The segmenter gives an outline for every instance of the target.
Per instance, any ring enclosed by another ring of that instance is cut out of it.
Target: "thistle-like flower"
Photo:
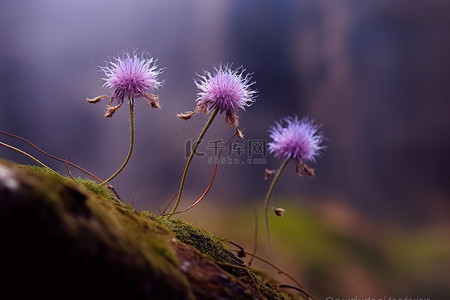
[[[273,141],[268,144],[269,150],[276,157],[285,159],[278,170],[276,170],[276,174],[270,186],[265,200],[264,209],[266,227],[266,231],[270,252],[273,259],[272,247],[270,235],[268,211],[271,196],[280,177],[285,168],[291,159],[297,163],[296,168],[297,174],[301,175],[302,169],[309,177],[314,177],[314,170],[305,164],[308,162],[314,162],[316,158],[320,155],[325,146],[320,144],[325,138],[319,130],[319,126],[315,125],[313,121],[306,118],[300,120],[296,117],[286,117],[269,129],[270,135]],[[277,216],[282,216],[285,210],[280,208],[275,208],[274,211]],[[275,171],[266,169],[265,174],[265,179],[268,179]]]
[[[201,132],[195,144],[187,161],[183,175],[181,180],[180,187],[175,204],[169,216],[174,214],[180,202],[188,169],[196,151],[209,127],[218,113],[225,113],[225,119],[229,127],[235,127],[237,137],[242,138],[244,137],[242,133],[238,128],[238,119],[237,112],[239,108],[245,110],[245,106],[250,106],[254,100],[256,92],[250,88],[255,82],[250,82],[251,78],[248,74],[244,76],[243,74],[245,70],[241,67],[233,71],[229,66],[215,68],[215,74],[205,71],[205,75],[194,81],[199,90],[196,101],[197,105],[194,111],[190,111],[176,115],[181,119],[188,120],[194,115],[202,111],[206,114],[210,111],[213,111],[208,121]]]
[[[115,89],[111,97],[104,95],[89,99],[85,99],[90,103],[96,103],[106,98],[110,98],[110,103],[105,114],[106,117],[112,117],[115,112],[120,108],[123,103],[125,98],[128,98],[130,117],[130,144],[129,151],[125,160],[118,170],[101,184],[106,184],[118,175],[126,166],[132,154],[134,143],[135,130],[134,127],[134,98],[145,98],[153,108],[160,108],[157,95],[146,93],[149,89],[154,90],[158,89],[162,84],[156,77],[163,71],[156,66],[156,61],[145,52],[143,52],[141,58],[136,57],[135,51],[131,56],[129,53],[124,52],[122,57],[117,57],[114,61],[107,63],[106,67],[100,67],[106,76],[104,86]],[[117,99],[117,105],[113,106],[112,102]]]
[[[107,108],[106,117],[111,117],[120,107],[123,103],[124,99],[127,98],[132,102],[135,98],[145,98],[153,108],[160,108],[157,95],[146,93],[147,90],[156,90],[163,84],[157,78],[163,69],[158,69],[155,58],[150,57],[148,53],[144,52],[140,58],[135,53],[131,54],[124,52],[123,56],[115,58],[104,67],[100,68],[106,75],[104,86],[109,88],[113,88],[114,91],[110,98],[110,103]],[[86,100],[91,103],[96,103],[109,96],[105,95]],[[117,99],[117,105],[112,106],[113,101]]]
[[[308,161],[313,162],[320,155],[321,150],[325,148],[321,143],[324,139],[323,134],[319,130],[319,126],[315,125],[313,121],[306,118],[299,120],[297,116],[284,118],[281,122],[277,122],[269,131],[273,142],[268,143],[269,152],[274,154],[274,156],[278,158],[283,157],[287,159],[294,159],[298,164],[303,165]]]
[[[237,111],[240,109],[245,110],[245,106],[250,106],[256,96],[256,92],[250,88],[254,83],[251,79],[250,75],[243,75],[245,70],[241,67],[234,70],[227,66],[215,68],[214,75],[205,70],[205,75],[194,81],[199,91],[197,94],[197,106],[195,110],[180,114],[177,116],[186,120],[196,113],[203,111],[205,114],[212,110],[217,110],[221,113],[225,113],[227,124],[231,127],[238,127],[238,120]]]

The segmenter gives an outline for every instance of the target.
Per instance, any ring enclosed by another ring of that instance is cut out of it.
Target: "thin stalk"
[[[236,133],[234,133],[225,144],[224,146],[219,152],[216,158],[218,158],[217,159],[212,177],[209,184],[204,192],[200,198],[193,204],[189,207],[180,211],[174,212],[169,215],[176,214],[177,214],[185,212],[191,209],[201,202],[206,196],[211,188],[215,178],[218,166],[218,162],[222,152],[229,143],[236,135]],[[165,216],[165,213],[168,208],[177,195],[175,195],[168,205],[164,211],[162,215]]]
[[[133,99],[130,99],[129,103],[130,113],[130,146],[128,154],[125,160],[119,169],[112,175],[107,179],[100,184],[100,185],[104,185],[106,184],[114,178],[124,169],[128,162],[131,156],[133,150],[134,144],[135,129],[134,128],[134,103]]]
[[[182,194],[184,187],[185,181],[189,167],[197,149],[201,142],[206,132],[219,111],[219,108],[216,108],[207,122],[199,136],[192,150],[185,167],[182,178],[177,198],[176,202],[173,209],[172,210],[168,216],[170,218],[172,214],[174,214],[180,202]]]
[[[288,163],[290,159],[289,158],[284,161],[283,162],[277,172],[269,188],[265,201],[264,209],[265,219],[266,231],[270,253],[271,260],[273,260],[273,252],[271,239],[270,234],[269,222],[268,211],[270,201],[274,188],[278,181],[283,171]]]
[[[270,261],[262,257],[252,253],[247,252],[245,253],[267,264],[277,270],[279,274],[283,274],[284,275],[294,282],[299,288],[300,292],[306,296],[308,300],[309,299],[313,299],[313,297],[308,294],[304,289],[302,285],[293,277],[288,273]]]
[[[22,141],[26,143],[38,151],[47,156],[60,162],[62,162],[76,168],[81,171],[85,173],[95,179],[99,182],[103,181],[98,177],[92,173],[81,167],[67,160],[67,157],[65,160],[49,153],[43,150],[28,140],[24,138],[10,133],[2,130],[0,130],[0,133],[14,138]]]
[[[45,168],[48,169],[56,174],[60,175],[58,173],[43,163],[36,158],[29,154],[24,151],[12,146],[2,142],[0,142],[0,145],[4,146],[8,148],[18,152],[28,157],[36,162]]]

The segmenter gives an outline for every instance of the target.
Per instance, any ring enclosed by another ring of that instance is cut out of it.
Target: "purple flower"
[[[205,76],[199,76],[201,79],[194,81],[199,91],[197,95],[197,112],[202,110],[206,112],[219,108],[220,113],[225,113],[227,122],[230,127],[238,127],[238,117],[236,113],[239,108],[245,110],[245,106],[250,106],[252,102],[254,102],[256,91],[250,89],[250,86],[254,84],[254,82],[250,82],[251,78],[248,74],[244,76],[243,74],[245,70],[241,68],[232,71],[229,66],[215,68],[215,73],[213,74],[205,70]]]
[[[316,158],[320,155],[321,150],[326,147],[320,144],[324,139],[323,135],[319,130],[319,126],[314,124],[311,120],[304,118],[300,121],[297,116],[294,117],[287,117],[281,120],[281,122],[276,122],[275,126],[271,127],[269,131],[273,141],[268,144],[270,153],[273,153],[275,157],[283,157],[287,159],[291,158],[297,161],[298,164],[303,164],[309,161],[314,162]]]
[[[134,98],[145,97],[146,90],[151,89],[157,89],[163,83],[159,81],[158,82],[157,77],[161,72],[154,63],[157,61],[144,52],[141,58],[138,58],[134,52],[132,57],[129,53],[124,53],[123,57],[116,57],[114,62],[109,62],[109,65],[101,68],[104,72],[107,78],[102,79],[106,81],[104,86],[115,89],[112,97],[122,99],[126,97]]]
[[[132,55],[124,51],[122,57],[115,58],[104,67],[100,67],[106,76],[104,86],[115,89],[110,98],[110,104],[105,116],[111,117],[120,107],[126,97],[132,102],[135,98],[145,98],[153,108],[159,108],[158,100],[158,96],[152,94],[146,93],[147,89],[156,90],[162,85],[162,82],[157,80],[158,75],[163,71],[156,66],[156,60],[147,53],[143,52],[140,58],[134,53]],[[88,102],[95,103],[104,98],[108,98],[106,95],[91,99],[87,99]],[[117,99],[118,105],[111,106],[115,99]]]

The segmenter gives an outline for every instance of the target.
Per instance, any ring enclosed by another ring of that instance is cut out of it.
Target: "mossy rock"
[[[147,212],[138,212],[117,200],[109,191],[88,180],[73,180],[39,169],[20,166],[0,160],[0,272],[1,278],[0,299],[281,299],[293,296],[279,293],[267,285],[260,282],[241,260],[232,254],[221,240],[206,232],[180,221],[155,216]]]

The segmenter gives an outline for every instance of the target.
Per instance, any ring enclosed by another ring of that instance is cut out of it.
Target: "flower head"
[[[269,148],[269,152],[273,153],[275,157],[283,157],[287,159],[291,158],[297,161],[298,164],[303,164],[308,161],[314,161],[320,154],[321,150],[326,147],[320,144],[324,139],[323,135],[319,130],[319,126],[314,124],[311,120],[304,118],[300,120],[296,117],[286,117],[281,122],[277,122],[269,131],[273,141],[268,144]]]
[[[251,78],[248,74],[244,76],[244,68],[239,68],[232,70],[229,66],[220,67],[215,69],[214,75],[205,70],[205,75],[200,77],[195,83],[199,91],[197,95],[197,108],[195,112],[190,112],[178,115],[182,118],[188,118],[193,114],[203,110],[206,113],[211,110],[219,109],[219,113],[225,113],[227,122],[230,127],[238,127],[238,121],[237,110],[241,109],[245,110],[245,106],[250,106],[254,100],[256,92],[249,87],[255,83],[250,82]]]
[[[163,83],[159,81],[158,82],[157,77],[161,72],[155,64],[156,60],[151,57],[144,52],[141,58],[137,57],[134,52],[132,57],[129,53],[124,53],[123,57],[117,57],[105,67],[101,68],[106,76],[104,86],[115,89],[113,95],[116,98],[126,98],[124,97],[137,98],[141,97],[145,99],[145,92],[150,89],[156,90]]]
[[[126,97],[132,102],[135,98],[145,98],[153,108],[159,108],[158,100],[158,96],[147,93],[147,90],[157,90],[163,83],[156,78],[163,71],[157,67],[155,58],[150,57],[145,51],[139,58],[133,51],[133,55],[124,51],[122,57],[119,56],[109,63],[104,67],[100,68],[106,75],[104,86],[115,89],[110,98],[110,103],[106,116],[109,117],[121,106]],[[101,100],[97,98],[87,99],[88,102],[95,103]],[[111,104],[116,98],[119,105],[111,106]],[[107,95],[101,98],[108,98]]]

